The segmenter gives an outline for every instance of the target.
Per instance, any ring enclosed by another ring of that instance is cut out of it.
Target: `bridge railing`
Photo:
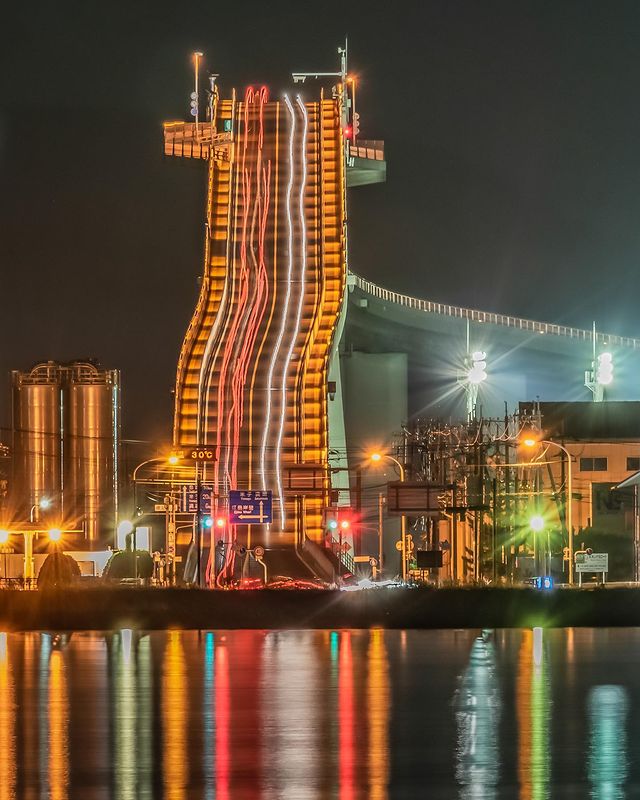
[[[363,158],[381,161],[384,161],[384,140],[371,140],[357,139],[355,145],[350,145],[349,150],[349,156],[354,157]]]
[[[386,289],[354,274],[354,284],[363,291],[381,300],[424,312],[517,329],[534,333],[560,336],[588,341],[592,341],[593,331],[555,324],[535,321],[497,313],[480,311],[416,298]],[[596,341],[603,344],[636,349],[640,349],[640,339],[596,332]]]

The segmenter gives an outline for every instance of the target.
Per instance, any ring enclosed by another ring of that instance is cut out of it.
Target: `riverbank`
[[[293,629],[334,628],[457,628],[605,626],[640,626],[640,589],[607,589],[536,591],[528,589],[376,589],[351,592],[306,590],[209,591],[189,589],[101,588],[25,592],[9,590],[0,591],[0,630],[106,630],[123,628],[152,629]]]

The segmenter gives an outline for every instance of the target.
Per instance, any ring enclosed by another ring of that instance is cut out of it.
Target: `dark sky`
[[[349,3],[149,1],[111,2],[34,0],[2,10],[0,62],[0,375],[42,359],[92,356],[123,371],[125,432],[128,437],[165,438],[169,435],[172,386],[178,350],[197,295],[196,279],[202,268],[203,167],[162,158],[162,120],[187,116],[191,51],[204,50],[208,69],[221,73],[222,90],[265,81],[275,93],[287,87],[290,70],[334,69],[343,33],[349,33],[351,67],[360,77],[358,101],[363,136],[387,140],[388,183],[351,192],[351,268],[383,285],[426,298],[587,327],[595,317],[601,330],[640,336],[637,277],[640,248],[640,6],[637,2],[441,0]],[[9,394],[7,382],[0,393],[1,419],[8,421]]]

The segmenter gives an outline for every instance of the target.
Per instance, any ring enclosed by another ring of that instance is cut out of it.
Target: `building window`
[[[640,471],[640,457],[627,457],[627,470],[637,472],[635,471]]]
[[[607,471],[608,467],[608,459],[604,457],[597,458],[590,457],[586,458],[580,458],[580,472]]]

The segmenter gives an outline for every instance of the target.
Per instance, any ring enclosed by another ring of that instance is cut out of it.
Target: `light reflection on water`
[[[632,701],[638,694],[637,664],[640,659],[640,629],[535,631],[261,631],[77,633],[70,635],[0,633],[0,800],[81,797],[90,800],[153,798],[227,800],[286,798],[352,800],[425,797],[535,800],[575,797],[620,800],[637,789],[640,767],[633,751],[640,732]]]

